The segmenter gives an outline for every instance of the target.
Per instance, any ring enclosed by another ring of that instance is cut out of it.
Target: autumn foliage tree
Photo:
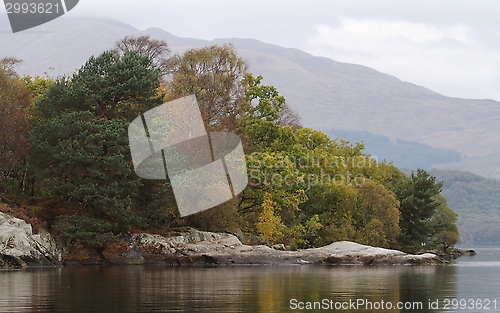
[[[245,108],[245,96],[244,89],[240,82],[247,70],[247,66],[244,60],[238,56],[232,45],[214,46],[188,50],[182,55],[175,55],[169,59],[169,65],[172,77],[169,83],[170,89],[169,96],[173,99],[193,94],[196,96],[207,129],[212,130],[224,129],[234,131],[237,127],[237,119]]]
[[[26,111],[30,104],[30,93],[23,82],[19,79],[12,66],[17,63],[5,59],[0,62],[3,66],[0,66],[0,172],[0,186],[4,191],[15,192],[22,192],[26,191],[28,170],[26,162],[26,157],[29,150],[28,139],[29,124]]]
[[[269,243],[275,243],[283,239],[284,234],[285,226],[281,221],[280,215],[275,214],[275,212],[281,209],[277,203],[273,200],[271,194],[266,194],[263,201],[261,205],[262,210],[258,218],[258,222],[256,225],[257,230],[265,239]]]

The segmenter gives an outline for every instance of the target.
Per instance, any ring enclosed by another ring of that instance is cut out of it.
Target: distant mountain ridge
[[[250,71],[264,77],[264,83],[274,85],[300,115],[305,126],[324,130],[335,129],[369,132],[386,136],[393,140],[400,139],[424,143],[433,147],[457,150],[462,155],[467,157],[467,162],[456,163],[456,167],[472,170],[485,176],[500,177],[500,103],[492,100],[466,100],[446,97],[421,86],[402,81],[393,76],[385,74],[364,66],[339,62],[323,57],[316,57],[297,49],[285,48],[251,39],[229,38],[209,41],[177,37],[159,28],[152,28],[142,31],[121,22],[81,18],[63,17],[29,31],[12,34],[6,19],[0,18],[0,56],[14,56],[24,60],[24,65],[18,69],[21,74],[41,75],[45,72],[57,76],[71,73],[85,62],[91,54],[96,55],[114,46],[117,40],[128,35],[147,34],[166,41],[174,53],[180,53],[189,48],[231,42],[238,50],[240,55],[248,61]],[[485,157],[491,162],[484,162]]]
[[[401,169],[416,169],[418,168],[427,170],[438,164],[461,162],[461,156],[459,152],[451,149],[434,148],[425,144],[411,141],[401,140],[391,141],[388,137],[367,132],[339,130],[330,130],[325,133],[332,138],[341,138],[345,140],[349,140],[351,143],[362,142],[365,148],[365,152],[369,154],[381,162],[385,160],[392,162],[397,167]]]
[[[432,170],[429,173],[437,178],[438,181],[444,181],[443,190],[443,194],[447,199],[448,205],[459,215],[457,225],[459,229],[461,241],[465,243],[486,244],[500,244],[500,181],[493,179],[487,179],[469,172],[445,170]]]

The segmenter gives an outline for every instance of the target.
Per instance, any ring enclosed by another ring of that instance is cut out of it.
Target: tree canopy
[[[25,159],[29,151],[28,138],[28,132],[30,128],[27,111],[30,104],[30,92],[24,83],[20,80],[15,72],[13,67],[19,60],[3,59],[0,63],[0,82],[0,170],[0,190],[11,191],[17,190],[26,191],[26,185],[27,169]]]
[[[36,194],[58,199],[68,204],[53,220],[51,228],[70,243],[83,243],[102,248],[120,236],[134,230],[162,232],[174,227],[190,226],[202,229],[238,233],[242,239],[270,244],[283,243],[293,249],[325,245],[338,240],[349,240],[365,244],[414,251],[429,249],[447,249],[457,241],[456,215],[447,205],[441,194],[442,183],[421,169],[408,178],[393,165],[378,161],[365,153],[363,144],[331,139],[325,133],[300,126],[298,118],[275,87],[263,84],[263,78],[250,73],[246,64],[232,45],[214,46],[187,50],[183,55],[174,55],[167,60],[168,47],[165,42],[145,37],[127,37],[117,43],[116,49],[90,58],[75,74],[50,81],[28,77],[21,79],[0,70],[0,94],[4,100],[0,109],[14,112],[11,118],[0,124],[8,135],[8,139],[1,138],[0,158],[11,158],[16,155],[24,156],[26,166],[32,171]],[[243,139],[249,178],[249,186],[237,197],[214,208],[180,219],[169,181],[143,180],[134,173],[128,145],[127,129],[131,120],[166,101],[192,94],[196,95],[207,131],[221,130],[235,132]],[[11,130],[21,129],[20,136]],[[8,169],[1,163],[3,174]],[[29,111],[32,119],[26,118]]]
[[[69,240],[83,240],[94,245],[101,244],[134,227],[144,227],[163,222],[161,217],[171,213],[165,202],[160,201],[156,206],[150,202],[148,210],[141,211],[141,205],[146,198],[153,199],[164,193],[165,183],[144,182],[134,173],[129,150],[127,132],[129,122],[139,114],[162,103],[162,95],[158,95],[157,89],[160,84],[159,71],[150,67],[151,62],[147,56],[141,56],[135,51],[129,51],[120,56],[110,52],[105,52],[97,57],[91,57],[73,76],[59,78],[50,88],[46,95],[37,101],[36,106],[41,115],[42,120],[33,130],[30,142],[32,149],[30,156],[30,163],[36,171],[40,187],[50,195],[62,198],[67,201],[78,204],[77,215],[73,212],[59,217],[55,227]],[[159,205],[164,205],[162,209],[163,213],[159,212]]]

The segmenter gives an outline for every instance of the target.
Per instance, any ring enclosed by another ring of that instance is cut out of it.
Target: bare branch
[[[11,77],[13,77],[17,76],[17,72],[15,71],[15,67],[23,62],[23,61],[14,57],[6,57],[0,60],[0,64],[8,75]]]
[[[151,60],[153,69],[159,69],[162,76],[167,75],[167,56],[169,55],[170,51],[167,44],[164,40],[151,39],[150,36],[144,36],[135,37],[131,36],[127,36],[117,42],[114,51],[120,55],[122,55],[130,51],[134,51],[138,52],[142,56],[147,56]]]

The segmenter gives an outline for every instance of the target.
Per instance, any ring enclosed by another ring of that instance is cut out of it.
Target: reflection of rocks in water
[[[411,266],[349,267],[342,266],[332,268],[328,267],[318,272],[311,272],[310,278],[305,275],[295,280],[292,285],[301,287],[295,288],[291,294],[300,294],[302,301],[315,301],[323,299],[331,299],[335,301],[345,301],[361,299],[372,303],[381,301],[394,303],[403,302],[408,300],[421,301],[426,305],[429,299],[441,299],[445,296],[453,297],[456,293],[456,283],[455,268],[447,266],[435,266],[415,267]],[[344,312],[359,312],[356,310],[347,310]],[[313,283],[316,279],[319,283]]]
[[[427,267],[415,267],[410,271],[399,276],[401,289],[400,295],[401,301],[423,301],[423,299],[429,299],[432,301],[439,300],[441,304],[444,298],[454,298],[457,293],[456,278],[457,272],[457,268],[453,266],[441,266],[437,267],[432,267],[434,271],[430,272],[431,268]]]
[[[0,312],[7,311],[15,307],[32,308],[23,311],[52,312],[161,312],[165,311],[198,312],[288,312],[290,300],[307,301],[321,301],[325,299],[336,301],[363,299],[374,302],[425,301],[456,296],[456,267],[442,266],[386,266],[370,267],[348,266],[257,266],[219,267],[215,268],[197,267],[167,267],[156,265],[144,266],[92,266],[0,273],[2,282],[0,286]]]

